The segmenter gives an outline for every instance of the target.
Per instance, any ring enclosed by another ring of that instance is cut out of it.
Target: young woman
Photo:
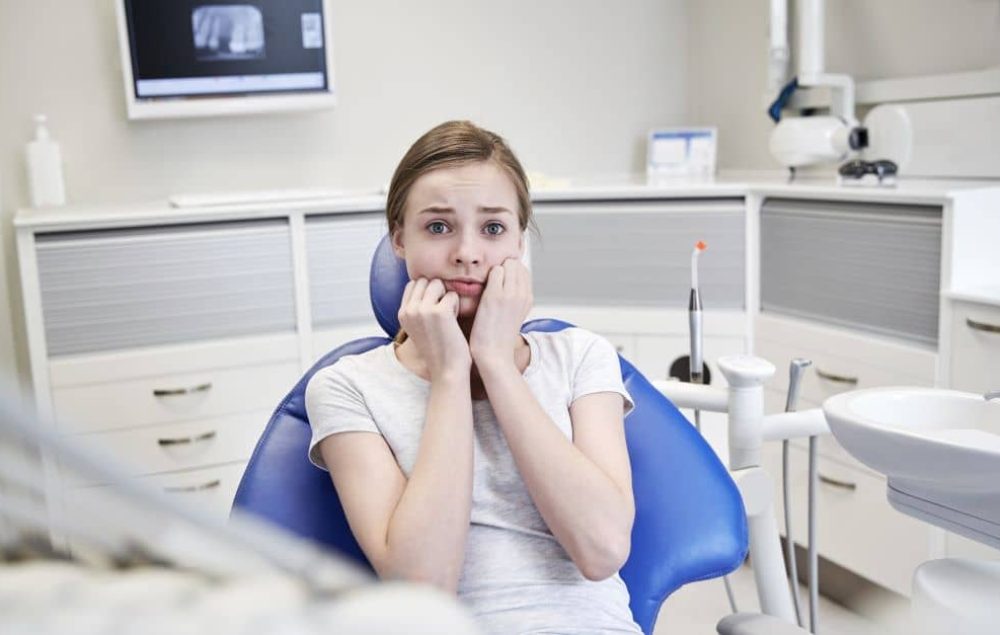
[[[628,557],[634,505],[622,419],[633,405],[622,383],[616,352],[606,340],[577,327],[553,333],[519,333],[532,305],[530,273],[521,262],[532,211],[527,182],[521,165],[502,138],[467,122],[447,122],[427,132],[407,152],[393,176],[387,201],[387,220],[395,253],[405,260],[409,277],[399,312],[401,331],[394,343],[342,359],[317,373],[307,387],[306,402],[313,433],[309,459],[330,472],[355,538],[381,578],[423,581],[457,593],[492,633],[638,633],[628,606],[628,592],[617,573]]]

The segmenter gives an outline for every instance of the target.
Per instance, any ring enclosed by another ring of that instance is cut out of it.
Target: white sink
[[[852,391],[834,396],[824,402],[823,409],[833,434],[844,448],[864,464],[887,476],[889,502],[900,511],[1000,549],[1000,401],[985,401],[982,395],[948,390],[910,387],[890,387]]]

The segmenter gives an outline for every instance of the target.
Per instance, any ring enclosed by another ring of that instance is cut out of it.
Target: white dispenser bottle
[[[63,177],[61,151],[58,143],[52,140],[45,124],[47,120],[46,116],[40,114],[33,117],[36,124],[35,138],[27,144],[26,152],[31,206],[36,207],[64,205],[65,201],[65,191]]]

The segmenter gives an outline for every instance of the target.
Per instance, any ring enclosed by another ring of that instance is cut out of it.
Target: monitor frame
[[[324,46],[326,61],[326,89],[310,93],[253,95],[235,94],[228,96],[198,97],[174,97],[160,100],[138,97],[135,92],[132,53],[125,8],[126,0],[115,0],[116,7],[121,67],[123,76],[128,120],[160,119],[252,114],[257,113],[305,111],[331,108],[336,105],[336,94],[334,78],[331,0],[322,0]]]

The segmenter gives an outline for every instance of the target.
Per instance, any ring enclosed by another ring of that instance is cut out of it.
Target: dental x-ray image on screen
[[[124,0],[135,97],[139,99],[165,99],[196,96],[200,98],[223,95],[319,93],[329,90],[323,0]]]
[[[264,58],[265,54],[265,39],[262,13],[258,7],[247,5],[204,5],[194,9],[191,14],[193,37],[197,60],[205,61]]]

